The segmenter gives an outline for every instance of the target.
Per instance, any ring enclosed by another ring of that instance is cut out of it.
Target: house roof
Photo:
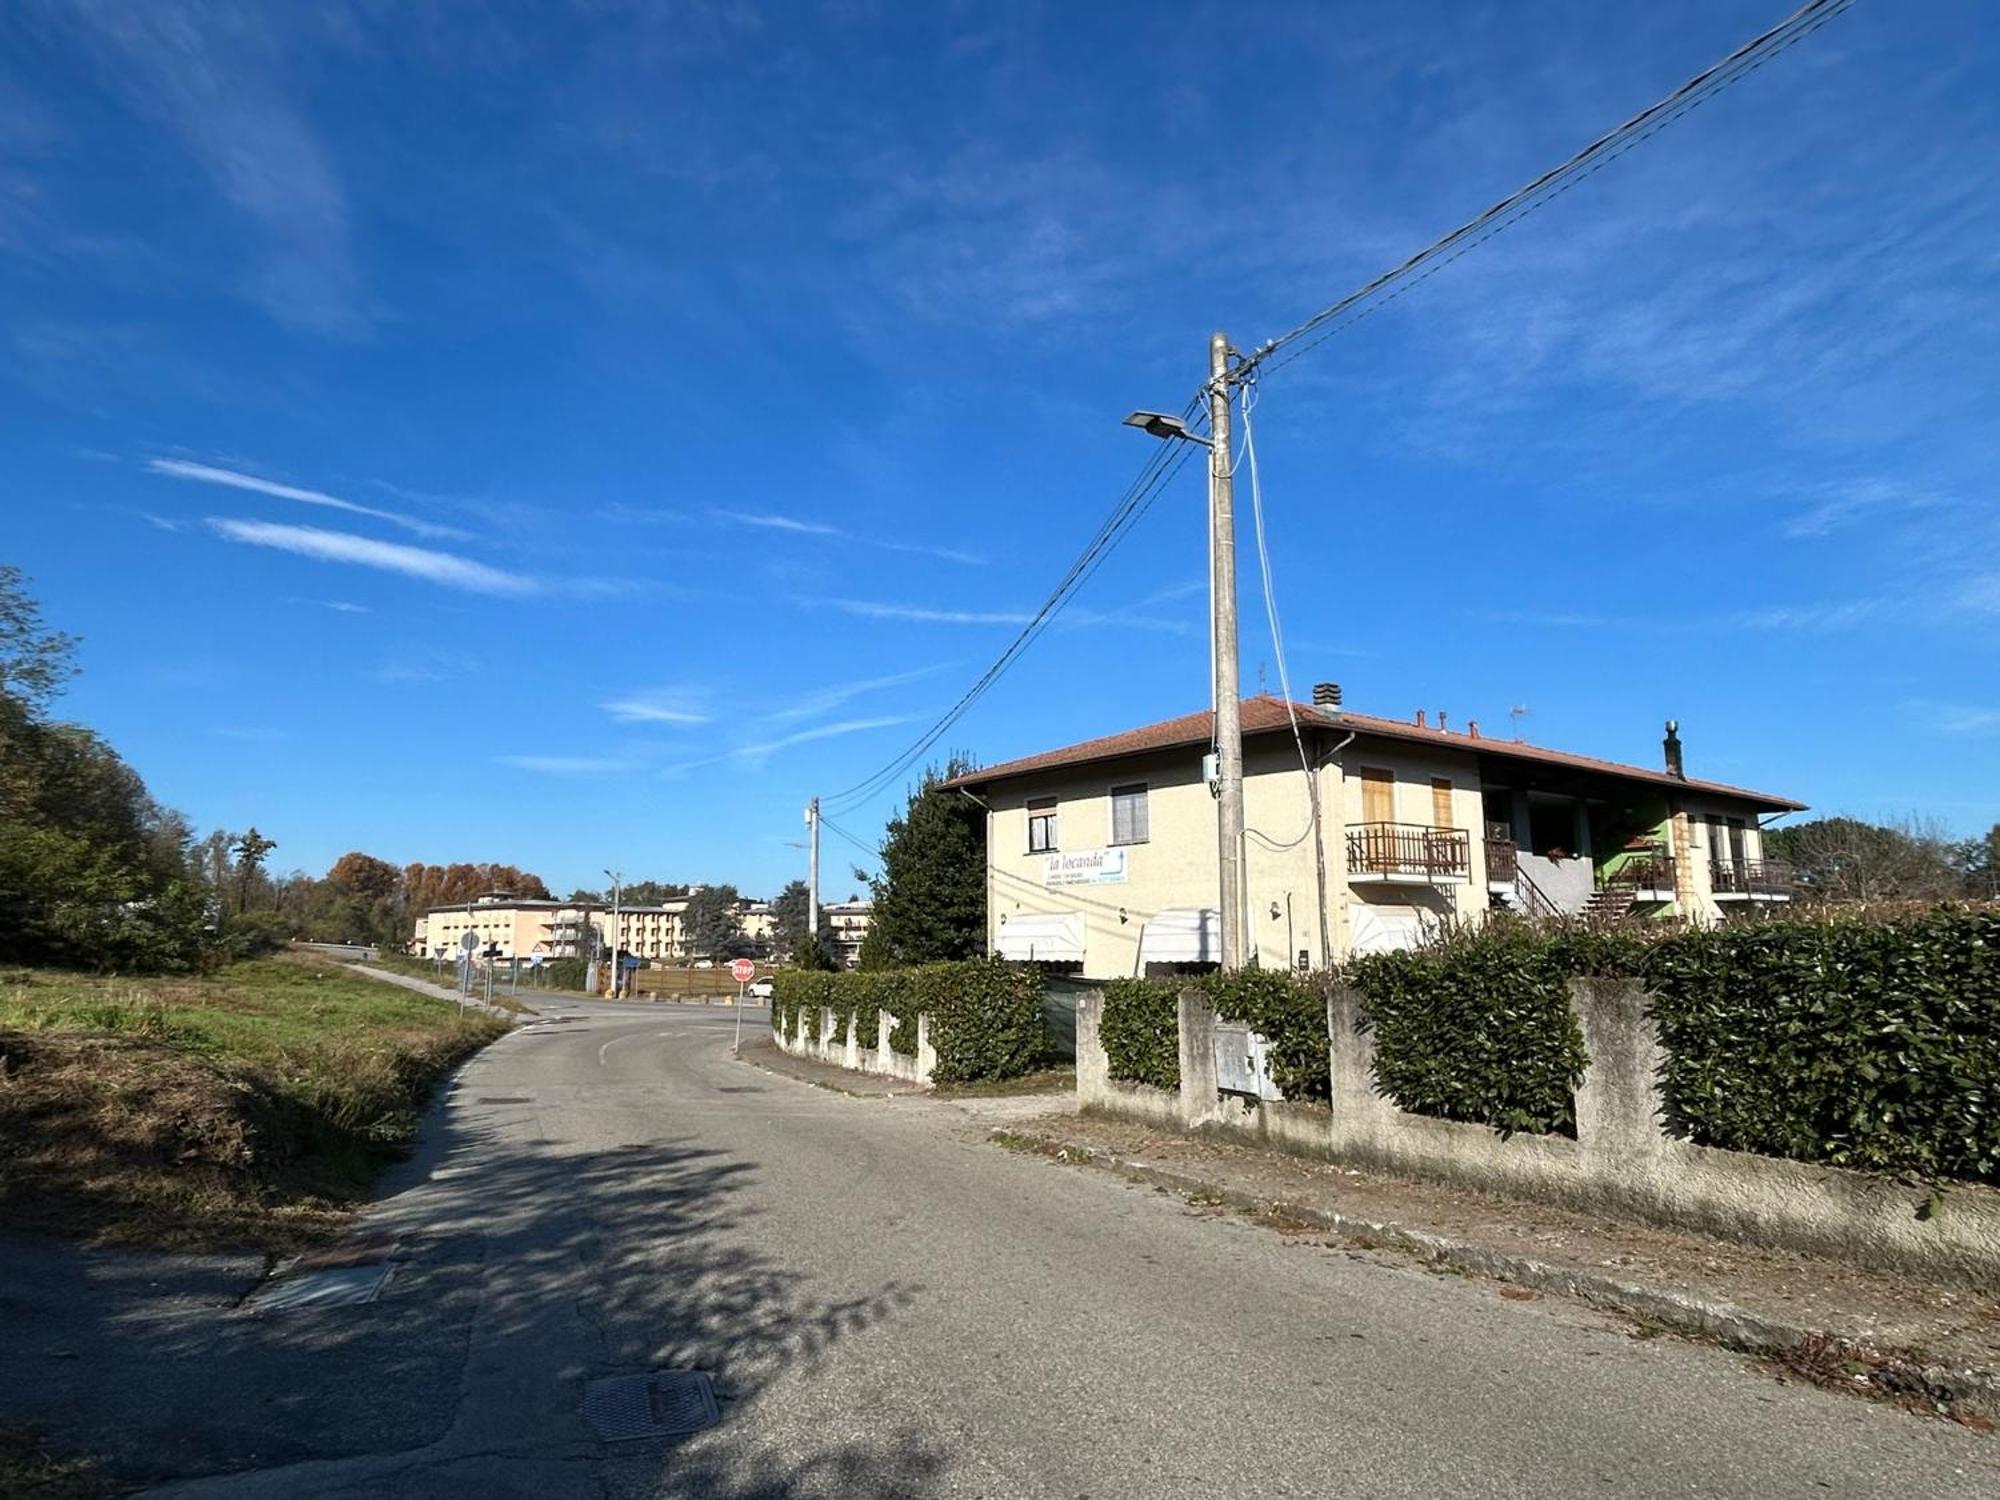
[[[1678,778],[1666,772],[1541,747],[1517,740],[1494,740],[1471,734],[1342,711],[1326,712],[1296,701],[1290,706],[1304,729],[1405,741],[1508,761],[1595,773],[1680,790],[1692,790],[1739,799],[1773,811],[1801,811],[1805,803],[1723,783]],[[1151,752],[1205,745],[1212,739],[1212,714],[1205,710],[968,772],[945,783],[950,786],[976,787],[1045,771],[1121,759]],[[1290,730],[1285,699],[1267,694],[1242,700],[1241,715],[1245,738]]]

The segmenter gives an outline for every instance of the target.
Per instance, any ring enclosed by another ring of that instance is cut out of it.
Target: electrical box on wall
[[[1220,767],[1219,754],[1211,752],[1204,756],[1202,767],[1202,774],[1212,795],[1219,795],[1220,785]]]

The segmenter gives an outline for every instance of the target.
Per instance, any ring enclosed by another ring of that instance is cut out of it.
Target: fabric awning
[[[1140,964],[1220,962],[1219,911],[1212,908],[1166,910],[1158,913],[1146,922],[1141,936]]]
[[[1082,913],[1052,913],[1020,914],[1009,914],[998,935],[998,950],[1001,957],[1012,961],[1081,962],[1084,957],[1085,924]]]

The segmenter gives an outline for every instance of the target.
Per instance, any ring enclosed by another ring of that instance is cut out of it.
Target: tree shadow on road
[[[585,1385],[594,1378],[674,1367],[713,1376],[727,1430],[779,1375],[879,1326],[915,1300],[922,1288],[890,1282],[857,1295],[828,1295],[802,1270],[776,1262],[749,1243],[755,1165],[680,1139],[588,1150],[534,1143],[502,1123],[461,1122],[447,1113],[433,1122],[420,1158],[361,1228],[398,1236],[395,1271],[370,1305],[259,1313],[230,1304],[243,1289],[241,1262],[95,1253],[25,1243],[0,1245],[0,1302],[13,1352],[0,1369],[0,1419],[34,1423],[65,1449],[94,1455],[122,1479],[144,1483],[366,1455],[416,1454],[441,1477],[458,1452],[549,1457],[673,1469],[672,1493],[786,1497],[827,1493],[923,1493],[942,1461],[915,1441],[860,1446],[832,1444],[787,1464],[730,1456],[748,1444],[601,1445],[578,1412]]]

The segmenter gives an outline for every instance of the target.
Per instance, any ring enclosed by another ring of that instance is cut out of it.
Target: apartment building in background
[[[858,965],[861,945],[872,919],[872,901],[852,900],[824,904],[821,909],[827,920],[840,964],[850,970]]]
[[[1419,713],[1406,722],[1342,711],[1338,686],[1320,684],[1310,705],[1262,695],[1243,701],[1246,927],[1249,951],[1262,967],[1320,967],[1355,954],[1410,947],[1455,922],[1475,923],[1499,908],[1531,914],[1674,914],[1720,922],[1790,900],[1791,871],[1763,856],[1762,821],[1804,808],[1789,798],[1686,777],[1677,726],[1669,722],[1660,770],[1485,737],[1475,721],[1458,730]],[[949,782],[987,805],[988,950],[1008,958],[1052,963],[1093,978],[1175,972],[1218,960],[1216,807],[1204,764],[1212,743],[1212,714],[1202,711],[967,773]]]
[[[497,948],[499,958],[575,958],[601,954],[608,945],[614,914],[608,904],[523,899],[506,892],[492,892],[468,902],[436,907],[416,919],[410,951],[429,957],[454,955],[468,927],[479,935],[481,949]],[[654,964],[682,963],[709,956],[691,953],[685,926],[685,897],[657,905],[620,907],[615,915],[619,950]],[[769,954],[775,930],[768,902],[739,902],[736,912],[740,931],[754,953]]]

